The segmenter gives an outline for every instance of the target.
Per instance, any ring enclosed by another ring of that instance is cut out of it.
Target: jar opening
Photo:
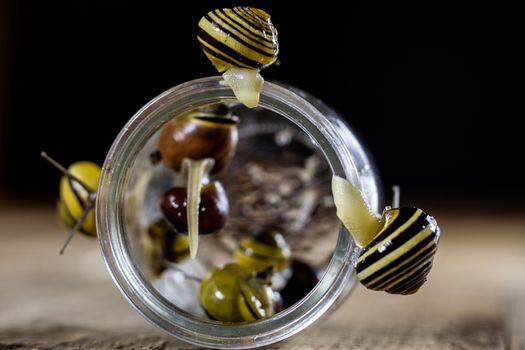
[[[130,227],[147,228],[152,217],[159,216],[153,205],[141,205],[149,200],[155,202],[165,188],[176,181],[162,168],[145,177],[152,168],[150,156],[156,145],[156,133],[175,116],[182,115],[197,107],[235,101],[230,89],[222,84],[219,76],[196,80],[178,86],[153,99],[129,121],[115,141],[104,164],[98,192],[97,213],[97,227],[104,257],[115,282],[134,307],[149,320],[175,336],[194,344],[219,348],[251,348],[276,342],[298,332],[323,314],[342,294],[345,288],[351,290],[356,280],[352,269],[358,250],[344,228],[331,243],[329,263],[324,264],[324,273],[319,282],[305,297],[274,316],[250,323],[229,324],[205,319],[206,313],[189,313],[190,308],[174,306],[176,299],[169,300],[169,286],[152,283],[144,267],[145,256],[135,253],[143,250],[141,240],[129,234]],[[315,170],[323,166],[318,160],[324,162],[329,177],[333,174],[347,178],[360,187],[360,174],[344,141],[334,124],[303,98],[283,87],[266,82],[260,100],[261,112],[236,111],[243,114],[239,130],[240,137],[239,148],[243,150],[237,153],[230,167],[216,177],[232,192],[233,227],[255,233],[254,225],[264,210],[250,218],[247,212],[243,223],[241,210],[252,207],[238,204],[246,197],[238,174],[248,174],[252,177],[246,184],[254,186],[253,177],[276,176],[295,161],[300,163],[298,155],[309,156],[312,164],[297,166],[290,182],[287,176],[275,179],[271,187],[285,185],[272,191],[267,188],[261,191],[261,197],[252,198],[255,209],[259,200],[284,204],[279,214],[283,222],[290,211],[291,194],[302,196],[298,204],[307,203],[307,195],[320,190],[312,187],[294,193],[293,182],[304,175],[319,178]],[[191,282],[187,276],[201,278],[203,272],[186,260],[183,276],[188,283],[197,283],[193,290],[198,290],[198,281]],[[223,244],[234,250],[239,248],[229,243],[217,242],[217,237],[202,237],[202,249]],[[217,249],[203,255],[199,262],[209,260],[206,265],[220,264],[221,260],[212,259]],[[261,162],[239,170],[249,159],[258,157]],[[173,288],[178,277],[175,269],[169,277]],[[296,231],[307,230],[299,217]],[[258,143],[267,142],[267,147],[254,147],[254,138]],[[233,236],[233,243],[242,242],[242,236]],[[377,201],[377,187],[369,191]],[[326,199],[327,195],[322,193],[312,200]],[[280,191],[287,200],[271,195]],[[309,165],[311,174],[300,171]],[[280,150],[284,153],[272,158],[272,154]],[[156,192],[151,190],[152,183],[159,187]],[[292,248],[305,242],[298,239]],[[266,167],[259,165],[272,160],[271,164]],[[267,228],[267,223],[260,223],[261,228]],[[320,224],[321,214],[314,224]],[[242,249],[254,249],[249,244]],[[261,113],[266,113],[262,123]],[[301,260],[307,260],[307,254]]]

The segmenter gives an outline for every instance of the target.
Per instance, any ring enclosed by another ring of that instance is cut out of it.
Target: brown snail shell
[[[177,118],[173,121],[164,126],[159,135],[157,145],[161,160],[168,167],[178,172],[181,168],[182,160],[185,158],[196,160],[208,158],[214,159],[215,163],[211,171],[212,175],[220,171],[229,164],[234,155],[238,140],[237,119],[228,115],[215,112],[192,111],[186,115]]]

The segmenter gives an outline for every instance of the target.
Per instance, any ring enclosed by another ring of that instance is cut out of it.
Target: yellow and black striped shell
[[[198,24],[198,39],[204,52],[219,72],[235,67],[243,68],[260,69],[272,64],[277,60],[279,49],[277,37],[277,31],[273,25],[268,14],[262,10],[250,7],[235,7],[212,10],[202,17]]]
[[[267,230],[253,237],[241,239],[234,253],[235,261],[240,265],[248,268],[254,271],[260,272],[271,268],[275,271],[279,271],[289,267],[291,260],[291,250],[288,244],[285,240],[282,234],[275,230]]]
[[[370,289],[384,291],[394,294],[414,294],[425,281],[432,265],[434,255],[437,249],[440,235],[440,230],[434,218],[420,209],[412,207],[403,207],[405,208],[385,209],[382,220],[384,226],[362,252],[356,263],[357,277],[364,286]]]
[[[159,251],[156,255],[161,259],[173,262],[178,263],[190,257],[189,241],[188,236],[174,231],[164,219],[162,219],[150,225],[147,230],[150,238],[152,239],[155,246]]]
[[[199,299],[207,314],[212,318],[219,321],[230,322],[242,322],[253,321],[272,316],[275,312],[275,308],[273,296],[273,291],[260,279],[256,277],[250,269],[233,263],[229,263],[222,267],[217,267],[211,270],[210,274],[201,283],[199,295]]]
[[[66,176],[62,176],[59,187],[59,198],[57,203],[58,211],[58,215],[62,222],[69,228],[73,228],[82,215],[87,206],[89,201],[92,200],[91,196],[96,191],[101,170],[97,164],[87,161],[80,161],[74,163],[68,168],[68,172],[84,184],[82,184],[70,177]],[[79,231],[89,236],[97,236],[96,230],[95,211],[92,209],[88,214]]]

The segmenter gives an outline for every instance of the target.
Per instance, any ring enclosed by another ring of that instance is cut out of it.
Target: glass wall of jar
[[[330,183],[332,174],[346,178],[363,191],[372,210],[378,212],[380,198],[377,173],[366,151],[353,132],[334,111],[301,90],[277,83],[265,82],[258,107],[252,110],[238,105],[230,88],[221,83],[221,77],[211,77],[187,82],[171,89],[152,100],[133,116],[117,137],[104,163],[97,196],[97,227],[104,257],[114,281],[135,309],[151,322],[175,336],[190,343],[216,348],[251,348],[270,344],[293,335],[316,320],[351,291],[356,282],[353,266],[359,249],[337,219],[332,199]],[[212,175],[210,180],[221,182],[227,194],[230,208],[226,223],[219,233],[200,236],[199,250],[195,260],[174,248],[173,238],[170,243],[171,254],[163,254],[155,238],[155,224],[164,219],[159,206],[160,198],[168,189],[178,183],[180,175],[155,160],[160,129],[196,108],[215,106],[222,103],[227,105],[238,118],[238,146],[232,161],[222,172]],[[216,321],[199,296],[202,282],[214,268],[239,261],[239,254],[254,247],[240,245],[266,232],[277,232],[285,241],[292,255],[268,279],[267,283],[275,293],[272,316],[249,322]]]

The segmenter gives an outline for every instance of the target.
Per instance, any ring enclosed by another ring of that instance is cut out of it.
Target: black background
[[[195,37],[197,22],[202,15],[213,8],[247,5],[263,8],[269,12],[278,31],[281,48],[280,65],[263,70],[264,78],[284,81],[310,92],[343,114],[364,140],[376,160],[385,184],[399,183],[407,194],[437,198],[522,200],[524,193],[524,77],[524,14],[518,7],[518,2],[496,1],[491,3],[434,1],[385,3],[370,1],[347,2],[343,10],[339,1],[324,1],[309,5],[303,2],[265,1],[103,1],[10,1],[9,62],[4,77],[7,81],[7,130],[1,143],[6,147],[5,184],[12,196],[55,195],[59,174],[39,158],[39,151],[44,150],[66,164],[86,158],[101,164],[113,140],[126,121],[145,103],[163,91],[182,82],[216,73],[201,51]]]

